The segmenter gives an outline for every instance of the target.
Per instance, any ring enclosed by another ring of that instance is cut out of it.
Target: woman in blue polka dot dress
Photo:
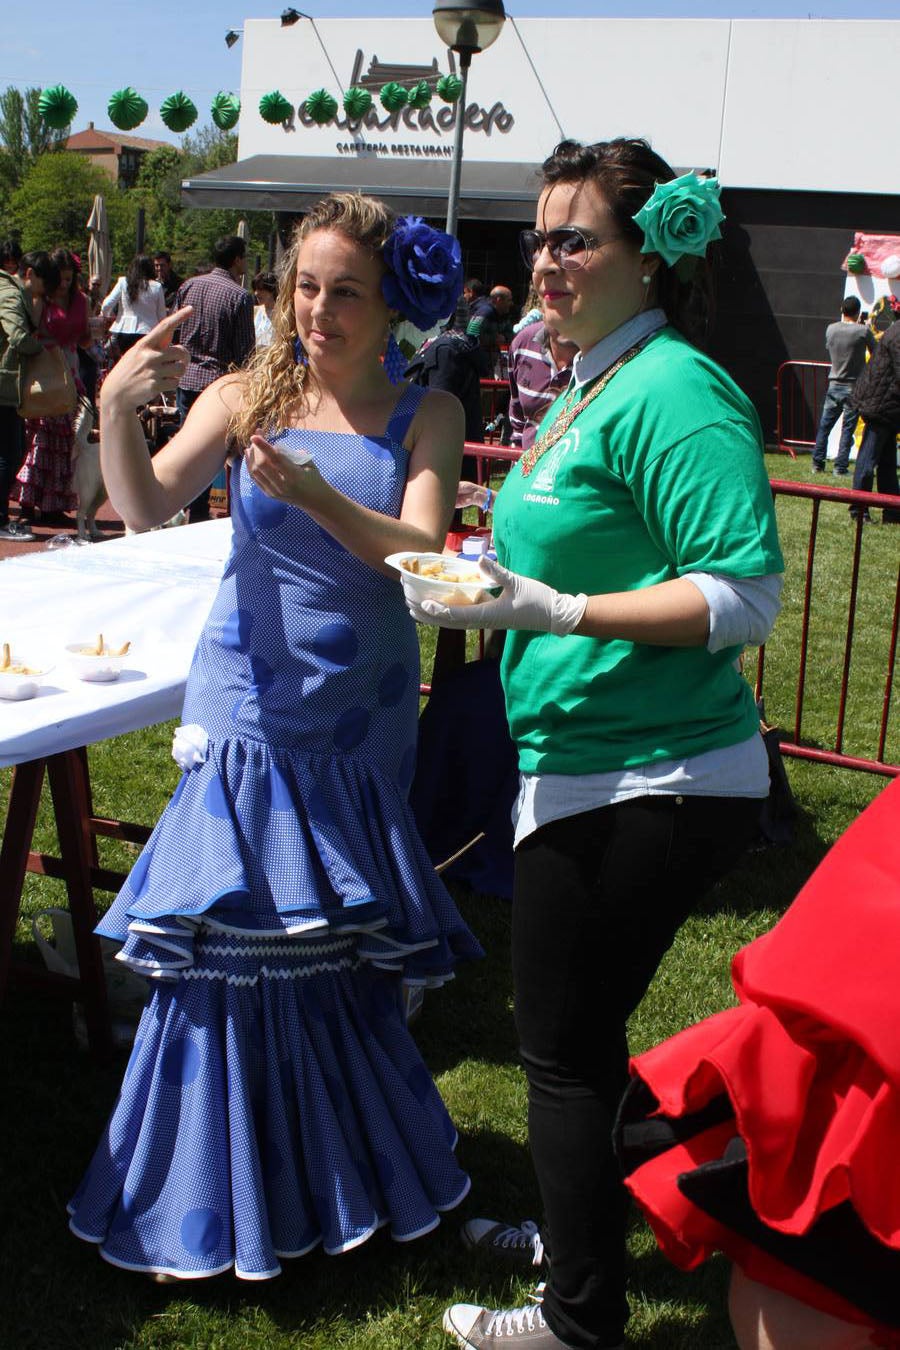
[[[438,986],[479,949],[428,861],[405,800],[414,767],[419,672],[416,631],[383,558],[399,549],[439,549],[452,511],[463,439],[462,409],[449,395],[391,383],[381,359],[393,309],[425,325],[452,311],[460,281],[458,244],[412,219],[398,222],[372,198],[328,197],[301,223],[288,258],[275,315],[275,340],[242,372],[223,377],[201,395],[184,427],[151,462],[134,408],[177,384],[188,357],[172,340],[182,309],[124,356],[104,386],[101,447],[109,496],[131,525],[146,527],[169,517],[219,472],[229,448],[248,447],[232,463],[233,548],[193,663],[175,753],[185,771],[173,798],[99,931],[124,943],[120,958],[153,981],[112,1118],[70,1208],[71,1228],[115,1264],[161,1277],[203,1277],[230,1270],[249,1280],[276,1276],[284,1257],[350,1250],[385,1225],[399,1242],[427,1233],[469,1190],[454,1154],[455,1130],[404,1022],[401,983]]]

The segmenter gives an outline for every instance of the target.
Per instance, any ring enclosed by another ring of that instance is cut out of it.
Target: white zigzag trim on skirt
[[[260,979],[289,980],[307,977],[321,973],[352,969],[360,964],[355,958],[350,957],[338,962],[323,962],[288,970],[284,969],[273,969],[263,965],[257,974],[236,976],[222,971],[212,971],[193,967],[183,972],[182,979],[224,980],[227,984],[234,986],[244,986],[255,985]]]
[[[244,945],[221,944],[204,941],[202,945],[202,955],[225,956],[238,956],[290,955],[298,953],[298,942],[286,943],[274,940],[269,943],[256,943]],[[342,938],[329,943],[316,944],[315,953],[325,955],[353,949],[354,938]]]

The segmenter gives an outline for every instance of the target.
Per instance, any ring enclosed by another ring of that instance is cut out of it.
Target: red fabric
[[[82,291],[76,291],[71,298],[68,310],[50,301],[45,306],[41,321],[41,333],[52,339],[54,344],[73,349],[87,336],[89,312],[87,300]]]
[[[858,232],[854,236],[854,244],[849,253],[861,254],[866,258],[867,270],[870,275],[882,277],[881,263],[890,256],[900,256],[900,235],[883,235]],[[847,271],[847,258],[841,266]]]
[[[73,420],[71,416],[25,419],[27,454],[10,495],[29,511],[35,509],[48,513],[72,510],[77,506],[77,497],[72,486],[74,441]]]
[[[705,1020],[634,1060],[631,1071],[645,1081],[659,1101],[661,1114],[677,1117],[697,1110],[724,1091],[731,1100],[735,1119],[636,1169],[626,1184],[648,1214],[664,1251],[677,1264],[689,1269],[721,1247],[752,1275],[842,1317],[849,1314],[827,1293],[724,1230],[680,1195],[676,1176],[720,1155],[724,1138],[737,1130],[747,1147],[750,1199],[757,1216],[772,1229],[795,1235],[806,1233],[820,1214],[847,1200],[875,1239],[900,1250],[900,1170],[894,1164],[900,1131],[900,982],[900,778],[881,793],[829,853],[780,922],[770,932],[739,952],[733,962],[733,983],[742,1005]]]

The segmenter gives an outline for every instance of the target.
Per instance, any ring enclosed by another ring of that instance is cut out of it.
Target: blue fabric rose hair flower
[[[721,238],[720,224],[725,218],[720,206],[720,185],[716,179],[699,177],[693,173],[687,173],[670,181],[657,184],[652,195],[632,219],[644,230],[645,241],[641,253],[658,253],[669,267],[687,255],[702,257],[710,241]]]
[[[462,290],[463,280],[461,249],[457,239],[426,224],[420,216],[406,216],[398,219],[383,249],[382,257],[387,269],[382,280],[382,293],[386,302],[421,330],[427,330],[453,313]]]

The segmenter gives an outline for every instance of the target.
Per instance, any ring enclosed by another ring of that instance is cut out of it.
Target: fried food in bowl
[[[35,698],[42,680],[52,667],[37,658],[25,656],[15,651],[9,643],[4,642],[0,647],[0,699],[16,701]]]
[[[477,564],[438,553],[400,552],[388,556],[384,561],[399,572],[418,600],[433,599],[447,605],[460,605],[480,603],[499,593],[499,588],[490,586]]]
[[[129,641],[122,642],[107,639],[101,632],[94,639],[67,644],[65,649],[71,666],[78,678],[88,681],[109,682],[118,679],[131,646]]]

